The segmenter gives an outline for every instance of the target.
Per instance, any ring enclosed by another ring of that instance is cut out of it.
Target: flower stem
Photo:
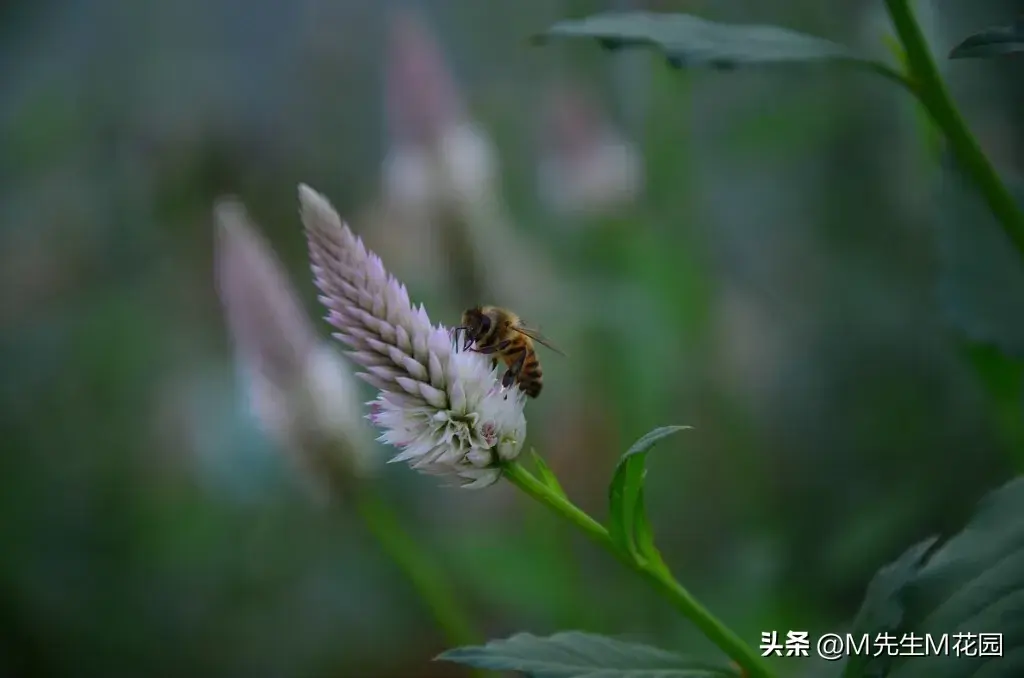
[[[1024,258],[1024,215],[972,134],[949,94],[938,71],[920,27],[909,5],[909,0],[886,0],[887,9],[905,53],[913,92],[947,138],[954,154],[971,177],[1017,250]]]
[[[449,643],[454,647],[474,644],[479,641],[467,617],[459,606],[449,587],[442,571],[425,554],[405,530],[389,505],[365,484],[361,484],[354,492],[355,506],[359,514],[382,548],[404,573],[434,617]],[[490,674],[474,670],[471,675],[482,677]]]
[[[578,528],[591,539],[606,549],[651,584],[726,654],[745,670],[749,678],[774,678],[774,675],[752,648],[706,609],[659,563],[637,560],[625,552],[615,547],[606,528],[554,490],[536,478],[519,463],[513,460],[504,466],[504,477],[529,496],[546,506]]]

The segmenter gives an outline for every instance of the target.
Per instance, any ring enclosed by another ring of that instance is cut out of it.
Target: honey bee
[[[532,398],[538,397],[543,385],[541,367],[535,351],[534,342],[539,343],[564,356],[563,352],[554,346],[537,331],[523,326],[519,317],[511,311],[495,306],[478,306],[465,311],[462,316],[461,325],[453,329],[457,340],[459,331],[464,332],[463,350],[472,350],[487,355],[492,355],[492,366],[496,367],[500,358],[508,367],[502,378],[502,387],[507,389],[516,383],[525,395]]]

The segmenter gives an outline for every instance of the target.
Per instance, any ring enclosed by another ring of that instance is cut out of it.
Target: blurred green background
[[[531,439],[581,507],[603,518],[606,488],[619,453],[651,427],[673,423],[696,427],[663,443],[652,457],[647,496],[659,543],[681,582],[754,646],[764,630],[833,631],[854,614],[871,574],[917,539],[961,525],[979,496],[1012,474],[1010,459],[1023,448],[1018,368],[988,348],[965,345],[949,328],[938,303],[934,173],[910,98],[875,76],[824,67],[680,73],[649,53],[606,53],[584,42],[533,48],[525,39],[555,20],[606,9],[650,8],[727,21],[776,23],[838,40],[885,58],[888,26],[881,0],[607,2],[568,0],[373,2],[366,0],[115,2],[111,0],[12,1],[0,6],[0,360],[0,676],[462,676],[464,669],[429,661],[446,646],[428,612],[353,514],[318,508],[247,409],[213,282],[211,206],[220,194],[238,194],[283,260],[324,336],[297,212],[296,185],[304,181],[323,193],[437,320],[451,325],[468,303],[513,306],[571,356],[542,353],[547,390],[527,407]],[[714,657],[714,649],[627,570],[505,484],[477,493],[452,490],[397,464],[386,468],[380,488],[446,571],[484,638],[574,628],[631,637]],[[1024,2],[954,0],[919,4],[919,15],[963,113],[998,167],[1018,170],[1024,157],[1020,64],[944,61],[948,48],[982,26],[1008,22]],[[474,130],[475,142],[417,154],[421,139],[442,129]],[[420,181],[441,173],[432,162],[450,163],[462,192]]]

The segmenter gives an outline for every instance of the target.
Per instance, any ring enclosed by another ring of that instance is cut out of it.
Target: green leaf
[[[692,15],[639,12],[610,12],[596,14],[582,19],[560,21],[532,39],[538,43],[560,38],[592,38],[608,49],[641,46],[659,49],[671,65],[678,68],[707,67],[726,69],[757,64],[771,64],[830,61],[867,65],[876,68],[881,65],[857,55],[848,48],[835,42],[776,26],[756,25],[731,25],[708,21]]]
[[[655,444],[662,439],[677,432],[692,427],[686,426],[668,426],[652,430],[637,441],[623,456],[618,463],[609,491],[609,533],[613,542],[619,549],[636,557],[642,554],[637,550],[636,533],[636,526],[639,519],[646,523],[646,519],[642,505],[638,513],[638,502],[642,500],[641,493],[645,472],[645,463],[646,455]],[[646,525],[645,530],[649,536],[650,528]]]
[[[864,602],[853,622],[854,633],[862,632],[867,633],[895,629],[901,623],[903,615],[903,607],[899,597],[900,592],[915,576],[924,562],[927,555],[938,541],[939,537],[930,537],[908,549],[895,561],[880,569],[872,579],[867,588]]]
[[[904,610],[900,595],[904,588],[918,572],[927,554],[938,541],[938,537],[932,537],[913,546],[892,563],[879,570],[868,585],[864,601],[853,622],[851,632],[856,639],[867,633],[873,637],[880,633],[894,632],[902,622]],[[887,660],[891,659],[885,654],[875,658],[865,652],[849,656],[842,678],[867,678],[871,676],[884,676],[887,668]]]
[[[641,487],[638,493],[634,513],[634,536],[636,548],[639,554],[647,560],[666,570],[667,567],[659,551],[656,547],[652,528],[647,517],[643,488]]]
[[[897,37],[891,34],[884,34],[881,39],[885,47],[900,65],[902,72],[907,73],[910,71],[909,63],[906,52],[902,44]]]
[[[940,265],[939,298],[945,317],[971,342],[998,347],[1003,353],[1016,358],[1024,358],[1024,267],[1014,246],[973,185],[948,154],[944,161],[936,203],[938,252]],[[1024,197],[1024,187],[1018,179],[1006,182],[1019,201]]]
[[[902,594],[904,613],[901,629],[904,633],[929,634],[937,641],[944,636],[950,648],[937,656],[896,658],[886,678],[1016,678],[1024,673],[1024,562],[1024,478],[1017,478],[985,497],[966,527],[935,552],[907,585]],[[1002,634],[1002,657],[958,655],[954,644],[957,633],[988,633]]]
[[[533,448],[531,448],[531,455],[540,480],[548,487],[556,492],[564,498],[568,498],[566,494],[555,474],[546,463],[540,454]]]
[[[851,632],[855,639],[869,636],[872,656],[879,650],[878,637],[885,632],[900,651],[894,656],[852,658],[844,669],[843,678],[1018,678],[1024,670],[1024,550],[1024,478],[1018,478],[989,494],[981,503],[966,528],[935,549],[935,538],[919,543],[873,578]],[[1002,650],[1000,656],[978,656],[978,634],[1001,634]],[[955,634],[974,634],[974,652],[959,651]],[[925,638],[930,638],[932,650],[924,656],[909,653],[925,651]]]
[[[653,647],[577,631],[568,631],[541,638],[527,633],[519,633],[507,639],[489,641],[486,645],[456,648],[439,655],[437,659],[489,670],[526,672],[533,678],[711,678],[725,677],[734,678],[739,674],[730,667],[699,661]]]
[[[949,59],[986,58],[997,57],[1024,51],[1024,17],[1020,17],[1014,24],[1006,26],[989,27],[968,37],[952,49],[949,55]]]

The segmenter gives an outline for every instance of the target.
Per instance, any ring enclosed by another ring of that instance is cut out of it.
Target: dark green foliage
[[[668,426],[654,429],[637,441],[623,456],[619,462],[609,490],[609,533],[612,540],[619,549],[634,556],[653,557],[657,552],[653,550],[653,540],[643,504],[642,490],[645,473],[645,463],[646,455],[655,444],[663,438],[690,427],[684,426]]]
[[[852,625],[851,633],[858,638],[865,634],[873,635],[895,631],[903,620],[903,606],[899,595],[919,570],[925,557],[939,539],[932,537],[910,548],[894,562],[882,568],[872,579],[868,586],[864,601]],[[854,655],[848,660],[843,674],[844,678],[884,676],[889,658],[886,654],[876,658],[868,655]]]
[[[850,632],[856,637],[887,633],[898,642],[909,634],[922,638],[929,635],[940,649],[945,636],[948,649],[923,656],[883,656],[878,658],[856,657],[847,662],[843,678],[965,678],[972,676],[1007,678],[1019,676],[1024,668],[1024,657],[1018,649],[1024,645],[1024,478],[1017,478],[985,497],[965,529],[934,550],[935,538],[915,545],[896,561],[879,572],[869,585],[867,596]],[[1002,634],[1002,656],[978,656],[978,652],[957,651],[955,634]]]
[[[990,27],[980,31],[966,38],[951,50],[949,58],[954,59],[985,58],[999,57],[1024,51],[1024,17],[1020,17],[1011,25]]]
[[[438,659],[490,670],[523,672],[534,678],[701,678],[734,677],[739,675],[734,669],[688,658],[671,652],[644,645],[577,631],[569,631],[543,637],[521,632],[507,639],[493,640],[482,646],[457,648],[441,654]]]
[[[601,13],[581,19],[558,22],[533,39],[542,43],[554,38],[592,38],[608,49],[640,46],[656,48],[663,52],[671,65],[678,68],[707,67],[727,69],[751,65],[830,61],[868,64],[872,63],[838,43],[775,26],[759,25],[731,25],[713,22],[685,14],[663,14],[643,12]]]
[[[951,656],[899,658],[889,676],[903,678],[957,678],[978,675],[994,678],[1019,676],[1024,668],[1024,657],[1012,650],[1024,646],[1024,478],[1018,478],[987,496],[966,527],[933,554],[906,587],[902,595],[904,606],[902,631],[921,634],[1003,633],[1004,658]]]
[[[937,201],[937,235],[941,273],[939,294],[944,313],[950,322],[969,340],[978,344],[995,346],[1008,355],[1024,359],[1024,269],[1012,243],[969,180],[948,156],[944,163]],[[1018,198],[1024,194],[1019,182],[1010,182],[1010,188]]]

